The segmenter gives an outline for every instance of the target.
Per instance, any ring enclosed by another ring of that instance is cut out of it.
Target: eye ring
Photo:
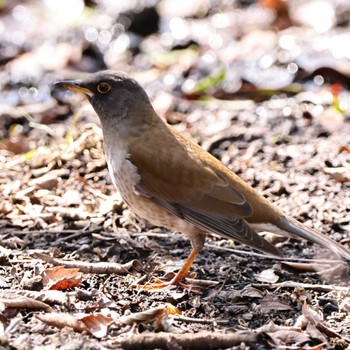
[[[97,87],[97,91],[102,94],[106,94],[107,93],[111,90],[111,86],[107,83],[99,83]]]

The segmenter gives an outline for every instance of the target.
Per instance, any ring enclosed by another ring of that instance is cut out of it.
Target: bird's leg
[[[175,277],[168,283],[171,285],[173,285],[178,286],[183,279],[186,278],[193,263],[196,257],[199,253],[201,249],[199,249],[193,248],[190,254],[181,268],[177,273]]]
[[[205,236],[204,234],[198,234],[191,238],[192,249],[190,254],[181,268],[177,273],[173,279],[168,282],[161,281],[143,286],[143,289],[148,290],[156,290],[169,288],[172,286],[179,286],[182,280],[186,278],[193,263],[196,257],[204,246]]]
[[[168,282],[163,281],[159,280],[159,282],[144,285],[144,286],[141,287],[146,290],[156,290],[168,288],[172,286],[178,286],[184,278],[186,278],[191,267],[196,257],[200,251],[202,249],[194,248],[193,248],[190,254],[181,268],[177,273],[173,279]]]

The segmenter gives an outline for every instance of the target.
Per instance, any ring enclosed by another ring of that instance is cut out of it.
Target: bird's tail
[[[338,255],[342,257],[350,264],[350,251],[346,248],[323,234],[313,229],[306,226],[294,219],[289,217],[282,217],[279,222],[278,227],[286,231],[294,236],[300,237],[312,242],[320,245],[332,251]]]

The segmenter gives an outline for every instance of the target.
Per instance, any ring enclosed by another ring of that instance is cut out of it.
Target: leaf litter
[[[1,189],[0,222],[1,299],[0,340],[12,348],[126,349],[149,348],[179,349],[228,348],[261,348],[346,349],[349,345],[349,270],[348,265],[332,261],[330,253],[309,244],[265,236],[284,251],[286,260],[274,260],[213,236],[196,260],[192,275],[183,282],[191,287],[153,293],[131,287],[174,272],[178,264],[189,252],[189,242],[183,236],[138,220],[115,193],[106,169],[101,131],[94,113],[81,97],[52,89],[53,80],[71,78],[107,67],[132,73],[145,87],[159,113],[181,131],[189,134],[225,164],[289,214],[348,245],[350,228],[349,175],[349,66],[347,61],[349,5],[303,0],[297,5],[291,1],[237,2],[233,5],[201,1],[179,7],[174,0],[161,0],[157,5],[145,3],[126,10],[115,2],[78,1],[68,10],[49,2],[34,6],[32,0],[22,4],[6,2],[0,5],[0,15],[6,24],[6,31],[1,31],[0,63],[2,67],[0,109],[0,185]],[[59,276],[50,276],[48,285],[43,276],[58,270]],[[34,20],[43,24],[40,31],[30,23]],[[140,18],[147,19],[147,25],[139,25]]]

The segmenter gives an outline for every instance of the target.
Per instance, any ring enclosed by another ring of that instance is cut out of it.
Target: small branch
[[[243,343],[249,344],[252,350],[263,344],[267,344],[268,336],[264,333],[259,333],[252,331],[242,331],[234,333],[205,332],[180,334],[170,333],[150,333],[134,334],[121,341],[121,347],[126,350],[166,349],[189,349],[194,350],[217,349],[224,349],[230,347],[237,346]]]
[[[341,262],[344,260],[338,259],[339,260],[325,259],[312,259],[302,258],[282,257],[278,257],[270,255],[259,253],[257,253],[253,251],[247,251],[243,250],[217,246],[212,244],[205,244],[205,247],[211,248],[212,249],[230,252],[234,253],[234,254],[251,256],[280,261],[289,261],[306,262],[322,264],[334,264],[334,262]]]
[[[229,322],[229,320],[224,320],[206,319],[194,318],[183,316],[169,316],[172,318],[177,321],[190,323],[207,324],[208,324],[227,325]]]
[[[102,227],[98,227],[91,229],[87,230],[83,229],[79,230],[70,230],[72,229],[64,230],[17,230],[11,230],[9,229],[4,231],[5,234],[19,235],[36,234],[42,234],[47,235],[52,234],[67,234],[72,235],[80,233],[87,234],[98,233],[104,230],[104,228]]]
[[[103,227],[96,227],[96,228],[88,230],[80,230],[76,231],[68,236],[62,237],[51,243],[52,246],[56,246],[61,244],[61,243],[65,241],[69,241],[74,239],[80,237],[88,236],[94,233],[98,233],[102,231],[103,231]],[[62,233],[66,233],[64,230]]]
[[[68,261],[60,259],[56,259],[49,256],[45,254],[39,253],[34,253],[34,256],[40,259],[52,264],[56,266],[63,266],[69,268],[76,268],[85,273],[98,274],[112,274],[125,275],[133,272],[142,270],[143,268],[142,264],[137,260],[133,260],[129,262],[124,264],[99,262],[97,263],[90,263],[79,261]]]
[[[64,293],[62,291],[56,290],[33,291],[29,290],[6,290],[6,294],[16,294],[22,296],[40,301],[46,303],[46,304],[55,305],[55,304],[62,305],[67,302],[68,298],[68,296]],[[0,292],[0,296],[1,298],[4,292]]]
[[[339,291],[350,291],[350,287],[338,286],[332,285],[312,284],[295,282],[291,281],[285,281],[287,282],[276,283],[268,284],[270,283],[251,284],[253,288],[263,289],[267,289],[288,288],[296,288],[311,289],[315,291],[324,292],[328,292],[336,290]]]

